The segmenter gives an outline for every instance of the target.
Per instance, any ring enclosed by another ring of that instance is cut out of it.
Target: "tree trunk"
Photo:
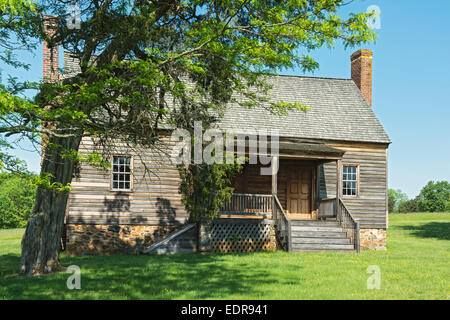
[[[57,192],[44,188],[39,187],[37,191],[36,198],[33,211],[28,221],[25,233],[22,240],[22,245],[20,268],[19,274],[27,276],[32,275],[40,275],[60,271],[64,269],[59,262],[59,256],[61,236],[64,225],[65,212],[68,198],[68,191],[61,192]],[[41,166],[41,172],[51,173],[55,177],[50,181],[59,183],[66,185],[71,182],[75,161],[70,158],[63,159],[61,149],[46,148]],[[61,147],[66,150],[74,149],[78,151],[81,137],[59,138],[51,137],[48,141]]]

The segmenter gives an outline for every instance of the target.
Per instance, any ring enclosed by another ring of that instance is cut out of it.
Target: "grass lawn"
[[[61,261],[64,266],[77,265],[81,268],[81,290],[70,290],[65,286],[69,274],[63,273],[40,277],[28,278],[11,277],[17,272],[20,258],[20,242],[23,229],[0,230],[0,299],[450,299],[450,214],[403,214],[391,215],[387,251],[366,251],[359,253],[305,253],[299,254],[282,252],[233,254],[182,254],[166,256],[89,256],[70,258],[63,255]],[[368,290],[366,284],[369,276],[366,272],[369,265],[378,265],[381,271],[381,289]]]

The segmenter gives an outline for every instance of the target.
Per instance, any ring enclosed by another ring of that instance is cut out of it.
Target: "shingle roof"
[[[275,76],[267,78],[273,87],[269,95],[273,102],[283,101],[293,103],[297,102],[303,105],[307,105],[312,108],[305,113],[301,111],[291,111],[286,117],[273,114],[263,107],[249,109],[235,104],[230,104],[219,124],[222,129],[254,129],[266,128],[278,129],[281,137],[362,142],[390,143],[391,140],[373,111],[372,107],[368,104],[358,88],[351,79],[342,79],[294,76]],[[64,58],[65,69],[68,75],[79,72],[78,60],[65,51]]]
[[[268,80],[273,86],[270,95],[272,101],[296,102],[312,107],[306,113],[302,111],[292,111],[286,116],[275,115],[262,107],[249,109],[235,104],[230,105],[219,125],[222,129],[250,129],[269,128],[278,129],[280,136],[313,139],[363,142],[390,143],[391,140],[373,111],[372,107],[366,102],[359,89],[351,79],[339,79],[291,76],[273,76]]]

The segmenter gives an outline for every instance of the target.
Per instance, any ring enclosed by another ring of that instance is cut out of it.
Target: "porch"
[[[272,158],[272,175],[261,175],[261,165],[245,164],[242,174],[235,178],[233,185],[235,191],[230,200],[225,203],[219,212],[219,218],[250,219],[269,219],[274,221],[279,241],[283,242],[287,251],[298,251],[304,248],[320,248],[320,246],[302,246],[303,242],[316,244],[321,243],[325,244],[322,248],[339,248],[339,244],[351,245],[354,250],[359,251],[359,225],[343,202],[341,193],[342,185],[342,167],[341,160],[344,152],[318,143],[308,143],[284,144],[280,143],[280,156]],[[323,197],[321,182],[321,164],[332,162],[336,165],[336,196],[332,198]],[[340,238],[328,240],[331,234]],[[347,242],[341,240],[344,234],[349,241]]]
[[[298,142],[291,144],[280,143],[280,151],[278,156],[272,158],[272,165],[268,175],[261,175],[261,165],[245,164],[243,172],[232,182],[235,192],[220,210],[217,219],[201,221],[197,226],[190,225],[146,249],[143,253],[158,253],[179,252],[184,249],[185,241],[197,244],[188,250],[204,252],[240,252],[281,249],[289,252],[310,251],[331,251],[359,252],[359,224],[354,218],[342,200],[340,192],[342,184],[341,173],[341,160],[344,152],[319,143]],[[336,166],[336,198],[323,198],[321,191],[321,164],[334,162]],[[184,239],[194,228],[197,237],[188,239]]]

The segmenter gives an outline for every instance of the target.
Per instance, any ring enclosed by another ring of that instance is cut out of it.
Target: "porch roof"
[[[322,159],[341,159],[345,151],[335,148],[329,146],[324,143],[317,142],[303,141],[280,141],[279,146],[280,156],[303,158]]]
[[[340,160],[346,151],[339,149],[329,146],[323,142],[319,142],[292,138],[287,139],[283,138],[278,141],[278,156],[282,158],[295,158],[313,160]],[[268,141],[267,149],[262,152],[259,150],[255,152],[251,152],[249,145],[249,140],[245,139],[235,139],[235,147],[239,148],[239,144],[245,147],[245,154],[269,155],[272,154],[271,144]]]

